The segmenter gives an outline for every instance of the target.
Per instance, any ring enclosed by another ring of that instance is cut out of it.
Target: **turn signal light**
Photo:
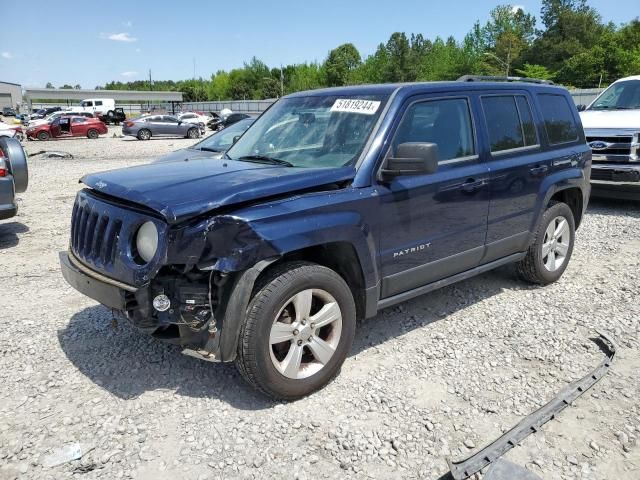
[[[0,177],[6,177],[8,174],[8,170],[5,168],[0,167]]]

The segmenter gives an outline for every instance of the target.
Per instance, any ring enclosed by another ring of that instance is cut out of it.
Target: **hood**
[[[177,150],[157,158],[151,163],[160,163],[176,161],[182,161],[202,158],[213,159],[213,160],[222,158],[223,152],[215,152],[186,148],[184,149]]]
[[[168,223],[175,224],[223,206],[227,206],[321,186],[353,179],[356,171],[353,167],[325,168],[294,168],[228,160],[213,161],[207,157],[192,160],[157,163],[87,175],[81,179],[82,183],[102,193],[149,207],[162,215]]]
[[[633,110],[587,110],[579,113],[583,124],[583,129],[635,129],[640,130],[640,108]]]
[[[38,119],[40,120],[34,120],[29,122],[28,127],[30,128],[37,127],[43,125],[45,125],[49,122],[48,121],[43,119]]]

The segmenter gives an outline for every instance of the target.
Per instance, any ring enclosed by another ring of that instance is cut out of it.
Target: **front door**
[[[470,99],[465,96],[441,96],[437,98],[424,97],[408,106],[397,129],[387,155],[392,155],[399,144],[409,142],[428,142],[437,144],[439,151],[438,171],[432,174],[409,176],[399,176],[379,184],[380,208],[377,235],[379,239],[379,263],[382,276],[381,298],[389,297],[476,267],[483,256],[487,226],[489,198],[489,170],[479,157]]]
[[[61,135],[61,131],[60,122],[61,118],[59,117],[52,121],[50,125],[49,130],[51,137],[56,138],[54,137],[58,137]]]
[[[169,115],[162,116],[163,126],[163,134],[170,135],[183,135],[177,118]]]

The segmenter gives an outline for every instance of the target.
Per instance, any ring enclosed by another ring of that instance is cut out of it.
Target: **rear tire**
[[[337,375],[351,347],[355,332],[356,318],[355,304],[351,291],[345,281],[334,271],[322,266],[306,262],[289,262],[276,267],[258,280],[241,329],[236,360],[236,366],[244,378],[255,388],[274,399],[293,400],[303,397],[325,386]]]
[[[37,138],[42,141],[44,141],[49,140],[50,136],[48,132],[44,131],[42,131],[38,133]]]
[[[96,139],[99,137],[99,133],[98,131],[94,129],[90,129],[87,133],[87,137],[91,139]]]
[[[543,215],[537,231],[535,240],[530,246],[524,259],[517,264],[518,275],[524,280],[535,284],[546,285],[557,281],[562,275],[566,269],[573,251],[575,239],[575,221],[572,211],[567,204],[559,202],[549,206]]]
[[[151,137],[151,131],[147,129],[143,129],[138,132],[137,137],[140,140],[149,140]]]

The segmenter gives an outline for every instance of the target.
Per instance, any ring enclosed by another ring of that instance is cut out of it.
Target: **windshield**
[[[610,109],[617,109],[621,110],[628,109],[636,109],[640,108],[640,80],[629,80],[613,84],[598,97],[589,109],[591,110]]]
[[[193,145],[193,149],[221,152],[226,151],[233,144],[234,138],[243,134],[253,122],[253,119],[247,119],[236,123],[220,131],[209,136],[203,140]]]
[[[229,159],[249,161],[263,161],[273,163],[289,164],[295,167],[313,168],[346,166],[356,162],[363,149],[368,138],[388,99],[387,95],[351,95],[347,97],[343,95],[317,96],[286,98],[280,100],[257,120],[228,152]]]

